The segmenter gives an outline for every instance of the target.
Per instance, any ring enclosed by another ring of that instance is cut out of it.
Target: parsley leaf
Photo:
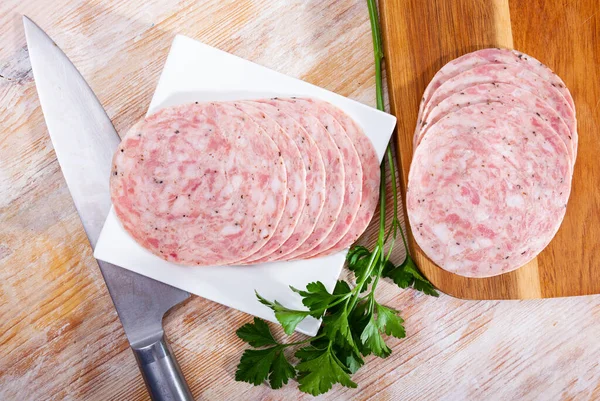
[[[349,323],[349,317],[347,309],[348,305],[348,299],[347,301],[339,303],[328,309],[328,313],[323,319],[322,333],[334,343],[346,346],[354,347],[354,343]],[[348,298],[347,295],[351,295],[351,290],[347,283],[340,280],[337,283],[333,293],[337,300],[343,297]]]
[[[404,321],[398,314],[399,312],[391,308],[379,304],[371,298],[369,302],[365,302],[365,314],[362,319],[368,318],[368,322],[361,333],[360,340],[365,348],[366,353],[372,353],[379,357],[384,358],[391,354],[391,349],[387,346],[383,337],[383,333],[399,338],[404,338],[406,335],[405,330],[402,324]]]
[[[290,380],[296,377],[296,369],[286,360],[283,350],[288,345],[278,343],[272,335],[267,323],[263,320],[255,317],[253,323],[246,324],[236,331],[237,336],[254,347],[273,346],[265,349],[249,349],[244,352],[237,369],[235,377],[237,381],[244,381],[258,386],[268,378],[271,386],[274,390],[280,388]]]
[[[309,309],[311,316],[318,319],[321,318],[328,306],[336,297],[328,292],[325,286],[322,282],[314,282],[307,284],[305,291],[290,287],[295,292],[302,296],[302,303]]]
[[[370,353],[372,353],[379,357],[384,358],[391,354],[391,349],[386,345],[384,340],[381,335],[376,321],[373,315],[371,315],[369,320],[360,337],[360,340]]]
[[[332,352],[331,346],[321,350],[310,346],[300,349],[295,355],[302,360],[296,367],[299,373],[298,381],[300,390],[315,396],[326,392],[330,390],[334,384],[338,383],[344,386],[352,388],[356,388],[357,384],[351,380],[349,370],[344,364],[340,362]]]
[[[238,337],[249,344],[254,347],[261,347],[269,345],[277,345],[278,343],[273,337],[266,322],[263,320],[256,317],[254,319],[254,323],[248,323],[239,328],[236,332]]]
[[[348,369],[351,373],[355,373],[364,363],[359,348],[360,343],[356,334],[353,320],[346,310],[346,303],[341,305],[344,309],[343,313],[339,304],[329,310],[331,314],[326,315],[323,320],[323,324],[317,336],[311,343],[314,348],[321,349],[331,346],[334,354]],[[343,283],[340,287],[348,288],[347,283],[341,281],[338,283]],[[302,351],[298,355],[303,356]],[[308,357],[304,359],[312,359]]]
[[[407,254],[407,256],[402,264],[395,266],[390,262],[387,263],[383,270],[383,276],[392,279],[400,288],[407,288],[411,286],[415,289],[431,296],[438,297],[439,295],[433,286],[419,271],[413,259]]]
[[[294,379],[296,376],[296,370],[287,360],[284,354],[282,349],[275,358],[271,366],[271,373],[269,377],[269,381],[271,388],[276,389],[280,388],[285,384],[287,384],[290,379]]]
[[[333,344],[332,349],[337,358],[339,359],[352,374],[356,372],[364,363],[359,350],[357,349],[356,345],[351,347],[347,346],[343,346],[339,344]]]
[[[351,248],[348,253],[346,258],[348,269],[354,273],[357,282],[362,282],[364,278],[365,288],[372,280],[373,276],[377,273],[376,269],[372,269],[369,275],[369,270],[372,254],[366,247],[358,245]],[[364,277],[368,275],[370,277]]]
[[[350,295],[352,291],[350,287],[347,282],[342,280],[338,280],[334,289],[333,294],[336,295]],[[338,312],[341,308],[345,307],[345,303],[342,302],[335,305],[332,305],[327,309],[328,313],[334,314],[334,313]]]
[[[286,334],[291,335],[294,331],[299,323],[307,317],[310,313],[307,311],[301,311],[289,309],[280,304],[279,302],[275,301],[272,302],[267,300],[255,292],[258,299],[262,304],[267,306],[272,309],[275,313],[276,318],[283,327]]]
[[[273,363],[281,347],[276,346],[271,348],[257,350],[255,349],[247,349],[242,356],[235,375],[236,380],[250,383],[254,385],[259,385],[265,381],[268,377]]]
[[[242,356],[235,375],[236,380],[250,383],[254,385],[259,385],[268,379],[271,386],[274,390],[280,388],[290,380],[296,377],[296,369],[287,361],[283,352],[283,345],[279,345],[274,347],[259,350],[253,349],[246,350]]]
[[[404,338],[406,335],[405,330],[403,324],[404,320],[398,315],[399,312],[391,308],[376,303],[377,317],[377,326],[380,331],[397,338]]]
[[[371,314],[367,311],[369,304],[366,300],[358,302],[358,303],[350,314],[349,321],[353,335],[354,341],[356,348],[357,352],[365,356],[371,353],[370,349],[366,347],[360,338],[365,328],[369,322]]]
[[[302,362],[313,360],[317,358],[322,354],[323,350],[328,347],[328,343],[325,339],[325,341],[318,341],[313,343],[309,346],[303,347],[296,351],[295,356],[297,358]],[[323,346],[323,348],[320,347]]]
[[[325,316],[323,320],[323,331],[327,338],[331,339],[335,343],[348,346],[353,347],[354,343],[348,320],[348,316],[345,310],[341,310],[337,313]]]

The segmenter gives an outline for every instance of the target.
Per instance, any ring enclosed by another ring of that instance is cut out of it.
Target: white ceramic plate
[[[250,266],[187,267],[164,261],[138,245],[124,230],[112,209],[98,241],[94,254],[96,258],[122,267],[182,289],[194,294],[276,323],[272,310],[256,301],[255,290],[268,299],[276,300],[291,308],[302,309],[301,298],[289,289],[290,284],[299,289],[314,281],[322,281],[331,292],[342,269],[347,251],[321,258],[290,262],[276,262]],[[381,160],[396,123],[395,117],[300,80],[284,75],[186,37],[177,35],[173,43],[149,109],[149,113],[166,106],[192,101],[211,100],[235,100],[281,96],[306,96],[326,100],[341,108],[358,122],[372,141]],[[315,336],[321,322],[312,318],[308,318],[298,325],[297,331]]]

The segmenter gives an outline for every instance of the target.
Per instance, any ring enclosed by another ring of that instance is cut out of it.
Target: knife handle
[[[193,401],[193,397],[191,393],[180,368],[170,347],[162,334],[159,340],[144,346],[132,348],[139,366],[148,391],[153,401]]]

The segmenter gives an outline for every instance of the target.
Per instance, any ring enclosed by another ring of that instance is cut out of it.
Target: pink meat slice
[[[299,98],[293,98],[291,99],[282,99],[282,101],[288,101],[298,108],[301,113],[311,115],[318,119],[325,128],[329,132],[341,154],[345,173],[344,182],[344,199],[342,203],[342,207],[338,217],[335,221],[333,227],[324,240],[311,250],[297,257],[305,259],[317,255],[323,251],[328,249],[337,243],[344,235],[348,230],[359,209],[362,195],[362,169],[358,153],[344,129],[336,119],[323,108],[321,102],[315,102],[309,99]]]
[[[480,65],[500,63],[503,64],[515,64],[529,70],[548,82],[559,90],[573,110],[575,110],[574,101],[568,89],[562,79],[548,67],[536,59],[524,53],[509,49],[491,48],[486,48],[466,54],[449,62],[440,69],[433,78],[423,94],[422,104],[428,103],[432,95],[443,83],[465,71]]]
[[[537,114],[556,131],[567,148],[572,167],[576,158],[575,148],[573,138],[576,133],[572,133],[564,121],[552,107],[533,93],[511,84],[495,83],[493,84],[483,84],[469,87],[453,94],[431,109],[428,119],[428,125],[423,127],[417,140],[417,146],[432,125],[445,116],[463,107],[475,104],[497,102],[512,107],[523,109]]]
[[[514,50],[495,48],[487,48],[468,53],[462,56],[449,62],[440,69],[432,79],[425,91],[421,100],[418,116],[416,133],[420,130],[423,119],[423,113],[435,91],[448,80],[468,70],[481,65],[497,63],[519,65],[528,70],[536,74],[559,90],[573,111],[575,111],[574,101],[568,89],[560,77],[554,73],[551,69],[536,59],[526,54]]]
[[[340,213],[344,197],[344,188],[345,172],[341,154],[329,132],[317,118],[310,114],[303,114],[297,105],[282,99],[275,98],[258,101],[269,104],[286,113],[303,127],[308,134],[314,140],[318,147],[324,163],[326,173],[325,188],[325,203],[311,233],[298,248],[291,252],[280,256],[279,260],[291,260],[311,250],[324,240],[332,229]]]
[[[476,85],[490,83],[505,83],[514,85],[533,93],[544,101],[557,112],[560,117],[564,120],[572,134],[576,153],[577,135],[576,120],[574,111],[569,105],[562,94],[552,85],[521,65],[509,64],[485,64],[466,71],[448,80],[435,91],[423,111],[421,129],[429,124],[429,113],[434,107],[453,94],[462,92],[465,88]]]
[[[276,260],[282,255],[288,254],[299,248],[311,234],[323,209],[325,202],[325,183],[326,175],[324,163],[318,146],[312,138],[299,123],[288,114],[267,103],[255,101],[242,101],[257,108],[276,121],[277,123],[296,144],[300,152],[303,162],[306,167],[306,198],[301,214],[292,234],[281,247],[271,254],[251,263],[262,263]]]
[[[285,166],[276,144],[246,115],[232,106],[215,103],[188,104],[162,109],[137,124],[127,133],[114,156],[111,178],[111,197],[116,213],[127,232],[142,246],[167,261],[185,265],[220,265],[234,263],[247,257],[261,248],[273,234],[284,209],[287,187]]]
[[[428,257],[440,267],[450,272],[467,277],[488,277],[514,270],[531,260],[548,244],[558,230],[564,216],[570,190],[571,176],[567,149],[558,135],[542,118],[531,112],[496,103],[469,106],[447,115],[432,126],[415,152],[411,166],[407,194],[407,210],[410,224],[415,240]]]
[[[324,101],[312,99],[307,100],[318,104],[322,109],[333,117],[342,126],[348,137],[352,142],[358,154],[362,170],[362,190],[361,203],[359,209],[346,232],[338,242],[328,249],[324,250],[314,257],[324,256],[335,253],[347,248],[355,242],[365,230],[373,217],[379,198],[379,188],[380,178],[379,159],[371,141],[365,134],[361,127],[347,114],[336,106]]]
[[[276,122],[262,111],[249,103],[233,102],[234,106],[249,116],[276,144],[284,161],[287,175],[287,195],[282,217],[278,224],[275,232],[263,247],[249,257],[238,263],[242,264],[253,262],[271,254],[280,248],[291,236],[300,217],[306,197],[306,169],[299,150],[296,144]]]

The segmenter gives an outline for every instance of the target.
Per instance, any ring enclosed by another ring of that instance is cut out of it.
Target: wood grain
[[[600,216],[597,212],[600,204],[600,171],[598,165],[600,146],[597,136],[600,120],[600,76],[598,69],[600,38],[596,1],[556,1],[552,2],[500,0],[485,1],[471,0],[450,1],[446,0],[419,1],[415,0],[380,0],[391,107],[394,114],[399,117],[397,142],[403,189],[406,185],[413,150],[412,139],[421,95],[436,71],[447,62],[467,52],[486,47],[513,47],[540,59],[565,80],[573,95],[577,109],[580,144],[573,180],[573,188],[565,219],[558,233],[548,247],[533,261],[513,272],[486,279],[470,279],[446,272],[430,261],[411,238],[412,249],[421,268],[430,280],[444,292],[461,298],[474,299],[519,299],[557,297],[600,293],[600,277],[595,271],[600,264]]]
[[[68,54],[93,88],[120,133],[125,131],[145,113],[174,34],[182,33],[287,74],[301,78],[372,106],[375,98],[372,45],[366,5],[363,0],[291,1],[163,1],[5,0],[0,3],[0,217],[0,397],[1,401],[58,400],[148,400],[144,385],[74,209],[49,140],[33,82],[21,22],[21,14],[26,14],[40,24]],[[600,398],[600,344],[596,339],[600,328],[600,296],[528,301],[465,301],[442,295],[438,299],[399,289],[385,281],[378,293],[380,301],[403,311],[409,338],[390,341],[394,354],[385,360],[371,359],[355,378],[359,389],[336,388],[321,399],[424,400],[584,400]],[[264,386],[255,387],[233,381],[236,363],[246,347],[233,332],[252,317],[195,296],[169,313],[165,320],[166,332],[197,400],[308,400],[313,398],[300,393],[294,383],[275,393]],[[376,232],[371,226],[362,240],[371,244]],[[598,16],[589,14],[588,24],[599,24]],[[402,261],[403,253],[399,246],[393,260]]]

